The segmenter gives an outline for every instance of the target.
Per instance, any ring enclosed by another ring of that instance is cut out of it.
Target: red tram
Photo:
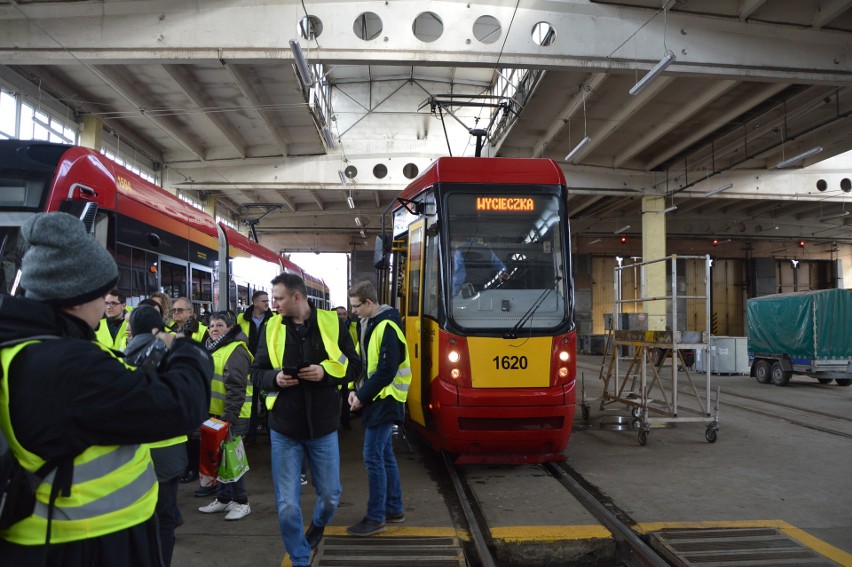
[[[404,319],[412,364],[412,378],[407,403],[409,427],[422,434],[434,447],[455,454],[459,463],[531,463],[560,460],[571,434],[576,398],[576,333],[573,319],[574,303],[566,180],[559,166],[549,159],[440,158],[412,182],[392,205],[393,230],[377,242],[376,266],[389,303],[396,299]]]
[[[236,311],[248,307],[252,293],[258,289],[269,290],[271,279],[283,271],[298,273],[304,277],[315,300],[328,301],[328,289],[322,281],[307,274],[293,263],[263,247],[164,190],[88,148],[37,141],[2,140],[0,146],[0,293],[15,293],[25,246],[19,237],[20,227],[32,214],[45,211],[65,211],[81,218],[92,233],[113,255],[119,267],[119,290],[127,296],[130,306],[159,289],[173,298],[185,296],[191,300],[197,313],[228,308]]]

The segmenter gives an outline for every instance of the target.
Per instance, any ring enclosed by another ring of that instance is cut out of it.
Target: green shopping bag
[[[230,483],[235,482],[241,478],[249,469],[249,467],[242,436],[231,437],[229,433],[228,438],[222,444],[222,455],[220,465],[218,471],[218,481],[224,483]]]

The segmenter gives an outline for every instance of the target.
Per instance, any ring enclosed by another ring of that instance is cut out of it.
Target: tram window
[[[186,266],[161,259],[159,266],[160,268],[160,286],[166,294],[173,298],[177,298],[186,295]]]
[[[421,255],[421,248],[423,232],[422,227],[411,232],[409,240],[409,256],[408,291],[406,300],[408,305],[407,312],[408,315],[415,316],[419,314],[421,264],[422,260]]]
[[[438,250],[438,241],[434,231],[427,231],[425,253],[423,277],[424,300],[423,311],[423,315],[438,318],[439,279]]]
[[[194,268],[192,268],[192,294],[191,299],[194,301],[198,301],[206,303],[210,303],[212,300],[212,277],[211,273]]]

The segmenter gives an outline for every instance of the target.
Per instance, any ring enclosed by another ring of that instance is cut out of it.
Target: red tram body
[[[400,290],[399,301],[412,361],[412,380],[408,397],[408,425],[426,438],[434,447],[455,454],[459,463],[531,463],[560,460],[570,437],[576,401],[576,335],[573,318],[574,302],[565,176],[554,161],[538,159],[468,158],[439,158],[404,190],[393,207],[393,246],[377,249],[376,265],[385,269],[388,290]]]
[[[0,274],[0,292],[13,292],[24,249],[19,236],[20,226],[33,214],[46,211],[65,211],[81,218],[94,235],[113,255],[119,267],[119,290],[127,295],[130,305],[160,289],[172,297],[187,296],[199,312],[228,308],[236,311],[249,305],[251,293],[257,289],[269,290],[271,278],[285,270],[302,274],[317,299],[328,301],[328,289],[322,281],[311,277],[293,263],[253,241],[207,214],[89,148],[36,141],[4,140],[0,142],[0,235],[2,267]]]

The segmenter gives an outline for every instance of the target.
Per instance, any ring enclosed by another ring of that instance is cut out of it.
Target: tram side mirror
[[[389,268],[388,253],[390,250],[390,237],[387,235],[377,235],[376,238],[374,248],[374,268],[382,270]]]

